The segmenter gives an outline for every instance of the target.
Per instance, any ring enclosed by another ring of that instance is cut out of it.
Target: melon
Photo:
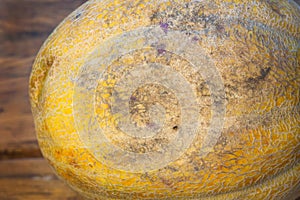
[[[290,0],[141,0],[90,0],[70,14],[54,31],[42,46],[33,65],[29,86],[31,104],[39,145],[43,154],[58,176],[65,180],[70,187],[88,199],[137,199],[171,199],[235,200],[240,199],[294,199],[300,190],[300,114],[299,110],[300,86],[300,10],[298,5]]]

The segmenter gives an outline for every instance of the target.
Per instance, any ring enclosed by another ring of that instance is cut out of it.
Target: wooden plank
[[[30,200],[34,199],[43,200],[79,200],[84,199],[73,191],[62,181],[57,178],[45,160],[41,159],[20,159],[16,160],[12,160],[0,161],[0,200]]]
[[[80,5],[87,0],[62,0],[64,1],[56,0],[0,0],[0,52],[1,57],[6,56],[30,57],[36,54],[39,48],[43,42],[53,30],[63,19]]]
[[[69,14],[87,0],[1,0],[0,3],[0,92],[0,160],[3,159],[29,157],[39,157],[41,156],[36,139],[30,106],[28,92],[28,85],[31,68],[36,54],[44,41],[57,25]]]
[[[27,157],[40,157],[41,155],[36,139],[34,130],[33,119],[31,113],[28,94],[27,90],[28,86],[24,83],[28,82],[28,78],[20,77],[21,72],[16,70],[16,77],[12,78],[7,78],[7,81],[0,81],[0,148],[0,159],[18,158]],[[6,73],[5,69],[3,73]]]
[[[28,77],[30,73],[31,66],[33,62],[34,58],[34,56],[30,57],[19,58],[13,57],[4,57],[0,58],[1,73],[0,74],[0,82],[2,79],[2,82],[7,79],[11,79],[23,77]]]

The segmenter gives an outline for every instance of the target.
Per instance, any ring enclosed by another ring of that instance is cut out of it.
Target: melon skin
[[[41,48],[34,63],[29,85],[31,105],[39,144],[43,154],[58,175],[76,191],[90,199],[254,199],[290,199],[299,192],[300,178],[300,145],[299,141],[300,127],[299,99],[300,95],[300,25],[300,16],[299,7],[292,1],[225,0],[201,1],[153,1],[147,0],[135,1],[91,0],[77,9],[58,26]],[[159,136],[155,135],[144,139],[121,130],[118,112],[113,114],[113,108],[122,96],[116,96],[122,87],[126,91],[139,80],[139,74],[128,79],[126,73],[134,70],[142,76],[149,69],[173,80],[181,79],[183,83],[165,85],[159,84],[138,85],[140,89],[133,92],[128,104],[133,113],[130,117],[137,116],[136,124],[149,125],[147,116],[153,117],[147,109],[154,103],[159,103],[165,111],[159,112],[166,116],[167,120]],[[196,113],[182,108],[181,95],[177,88],[187,95],[192,93],[197,106]],[[191,130],[186,139],[178,138],[184,145],[175,148],[174,154],[167,151],[167,147],[183,128]],[[143,115],[133,112],[142,106],[146,111],[141,112],[147,117],[137,118]],[[185,91],[184,84],[190,86],[192,92]],[[122,149],[118,152],[111,150],[110,146]],[[189,124],[196,119],[197,123],[194,128]],[[172,115],[180,115],[185,118],[172,118]],[[167,92],[163,95],[159,92],[164,88]],[[130,155],[137,156],[134,161]],[[92,128],[103,131],[99,133]]]

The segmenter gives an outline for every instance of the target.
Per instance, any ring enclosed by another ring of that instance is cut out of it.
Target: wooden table
[[[42,200],[46,199],[61,200],[74,200],[79,199],[78,195],[56,177],[46,162],[42,157],[36,140],[32,116],[30,108],[28,93],[28,82],[32,64],[37,53],[40,47],[44,41],[56,26],[70,13],[86,0],[0,0],[0,200],[31,199]]]

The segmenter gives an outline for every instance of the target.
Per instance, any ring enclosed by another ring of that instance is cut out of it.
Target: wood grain
[[[39,157],[41,156],[36,139],[28,94],[28,82],[32,64],[37,53],[40,47],[44,41],[57,25],[70,13],[80,5],[86,1],[84,0],[1,0],[0,3],[0,98],[0,159],[32,157]]]
[[[42,157],[36,140],[33,122],[28,95],[28,82],[32,64],[37,53],[43,42],[58,24],[62,20],[77,7],[86,1],[82,0],[12,0],[1,0],[0,3],[0,200],[24,200],[29,199],[48,200],[79,200],[78,195],[56,177],[46,162],[43,158],[35,159],[31,159],[34,157]],[[7,159],[26,158],[28,159],[7,160]]]
[[[41,200],[78,200],[82,199],[63,182],[57,178],[44,159],[17,159],[15,160],[8,160],[0,162],[0,200],[30,200],[34,199]]]

